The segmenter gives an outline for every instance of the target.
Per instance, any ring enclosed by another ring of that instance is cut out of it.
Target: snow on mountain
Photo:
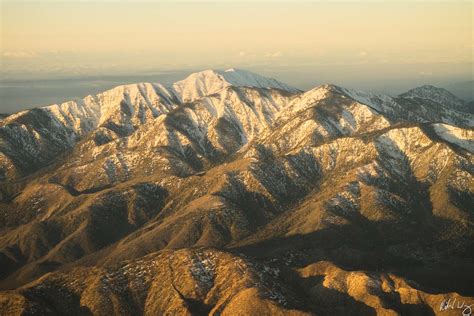
[[[430,86],[424,86],[428,88],[421,87],[411,90],[413,93],[402,94],[396,98],[388,95],[371,93],[347,88],[336,87],[340,92],[351,98],[369,106],[376,111],[385,115],[389,118],[396,121],[425,122],[440,122],[451,125],[456,125],[466,127],[474,127],[474,115],[467,113],[464,108],[460,106],[462,101],[443,89]],[[433,91],[433,96],[430,96],[429,91]]]
[[[315,146],[337,138],[369,133],[389,127],[391,124],[386,117],[369,106],[353,99],[342,93],[340,88],[334,85],[324,84],[294,98],[287,107],[280,111],[275,127],[267,130],[257,140],[278,151],[286,152]]]
[[[84,135],[96,127],[100,119],[101,110],[100,105],[91,95],[81,100],[64,102],[65,103],[52,105],[42,108],[50,114],[52,118],[52,122],[57,122],[56,127],[60,128],[65,127],[70,128],[73,132],[73,134],[80,135]],[[73,138],[69,141],[73,142]]]
[[[359,102],[369,106],[377,111],[384,112],[388,112],[392,111],[392,109],[396,107],[396,103],[390,96],[381,94],[376,94],[358,90],[347,88],[337,87],[341,93],[345,94],[350,97]]]
[[[291,92],[300,91],[276,80],[258,75],[244,70],[229,69],[224,71],[208,70],[192,74],[185,79],[177,82],[168,87],[158,83],[142,83],[121,85],[93,96],[88,96],[81,100],[66,102],[43,107],[48,112],[58,121],[74,131],[77,135],[82,135],[99,126],[111,121],[118,125],[128,125],[130,130],[132,125],[139,125],[168,112],[183,102],[191,102],[199,98],[211,95],[229,86],[237,86],[263,88],[275,88]],[[17,116],[13,115],[9,117],[9,121],[13,121]]]
[[[224,71],[216,70],[207,70],[192,74],[183,80],[175,83],[172,86],[183,102],[189,102],[198,98],[216,93],[226,87],[231,86],[240,86],[260,88],[272,88],[279,89],[291,92],[298,92],[299,90],[274,79],[262,76],[248,71],[237,69],[228,69]]]
[[[437,134],[443,139],[449,142],[459,146],[467,150],[472,153],[474,153],[474,131],[472,130],[464,129],[449,125],[445,124],[433,124],[434,129]]]
[[[457,97],[446,89],[440,88],[430,85],[424,85],[419,87],[412,89],[407,92],[400,94],[400,97],[414,99],[420,99],[429,100],[434,102],[439,103],[451,109],[463,111],[467,111],[468,109],[465,101]]]
[[[394,97],[348,89],[328,84],[322,85],[304,93],[279,81],[239,69],[207,70],[195,73],[170,86],[148,83],[142,83],[123,85],[83,99],[20,112],[9,116],[0,121],[0,150],[4,157],[0,161],[0,171],[12,178],[16,175],[12,170],[31,172],[54,160],[57,154],[73,149],[95,159],[99,153],[105,154],[114,146],[100,147],[127,138],[124,142],[132,146],[140,147],[146,143],[146,147],[168,146],[187,158],[192,150],[194,156],[212,160],[242,149],[256,137],[264,138],[272,134],[274,121],[283,126],[282,135],[273,135],[272,140],[282,148],[315,144],[326,139],[384,128],[395,122],[439,122],[459,127],[471,126],[474,121],[472,115],[443,107],[442,102],[429,101],[429,90],[444,100],[450,97],[441,89],[421,88],[410,96]],[[424,99],[414,98],[414,94],[423,95]]]
[[[91,95],[82,99],[20,112],[4,118],[0,123],[0,149],[5,155],[0,170],[14,170],[12,166],[20,166],[19,170],[35,170],[50,162],[59,153],[71,150],[79,140],[88,140],[80,146],[99,146],[133,134],[141,127],[153,122],[159,117],[181,106],[183,102],[197,102],[200,98],[204,107],[208,107],[210,111],[204,111],[205,120],[201,124],[196,123],[195,113],[184,109],[183,114],[190,115],[189,122],[198,124],[189,126],[189,135],[200,135],[209,128],[211,134],[199,139],[200,145],[205,151],[207,137],[215,143],[224,143],[229,144],[231,140],[225,140],[214,128],[225,130],[231,129],[240,138],[236,146],[247,142],[249,137],[256,133],[269,123],[279,110],[287,104],[287,98],[300,91],[278,81],[243,70],[230,69],[225,71],[208,70],[196,73],[170,86],[150,83],[142,83],[122,85],[95,95]],[[180,119],[178,114],[166,119],[166,124]],[[155,132],[157,136],[165,132],[164,138],[170,137],[165,130]],[[258,88],[263,90],[251,92],[252,88]],[[234,92],[226,90],[230,87],[235,87]],[[213,95],[218,97],[204,99]],[[238,93],[236,88],[243,88]],[[196,129],[199,124],[201,132]],[[8,176],[14,176],[10,171]],[[271,91],[266,88],[277,89]]]

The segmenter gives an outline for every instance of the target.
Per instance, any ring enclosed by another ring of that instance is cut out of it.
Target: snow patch
[[[457,145],[467,150],[471,153],[474,153],[474,131],[472,130],[464,129],[449,125],[440,123],[438,124],[433,124],[435,131],[442,139],[446,141]]]

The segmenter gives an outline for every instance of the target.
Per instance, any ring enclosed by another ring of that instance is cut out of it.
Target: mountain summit
[[[449,299],[468,304],[473,301],[474,197],[474,116],[453,106],[449,95],[435,88],[420,88],[397,97],[366,92],[325,84],[303,93],[275,80],[244,71],[232,69],[225,71],[208,70],[196,73],[170,86],[148,83],[124,85],[80,100],[14,113],[0,120],[0,289],[0,314],[30,314],[157,315],[348,315],[432,315],[438,313],[441,304]]]
[[[299,90],[274,79],[262,76],[249,71],[231,68],[223,71],[219,70],[207,70],[191,74],[186,78],[173,84],[172,86],[184,102],[187,102],[200,97],[216,93],[226,87],[231,86],[239,86],[259,88],[272,88],[279,89],[291,92],[298,92]]]
[[[406,98],[417,99],[429,100],[431,101],[453,109],[464,111],[470,111],[469,107],[467,102],[457,97],[446,89],[437,87],[430,85],[424,85],[410,90],[400,95],[400,97]]]

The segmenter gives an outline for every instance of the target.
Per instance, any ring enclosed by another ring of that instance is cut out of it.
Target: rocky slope
[[[303,93],[275,80],[242,70],[198,72],[168,88],[158,84],[125,85],[83,100],[13,114],[0,121],[0,167],[2,171],[0,214],[0,251],[1,279],[0,309],[7,314],[83,313],[102,314],[361,314],[444,315],[461,313],[454,309],[439,311],[444,299],[473,302],[473,196],[474,117],[459,106],[459,100],[435,88],[420,87],[396,97],[366,93],[327,84]],[[65,293],[67,300],[57,300],[58,293]]]
[[[471,112],[472,114],[472,109],[469,105],[469,103],[457,97],[447,90],[442,88],[435,87],[430,85],[426,85],[412,89],[407,92],[399,95],[404,98],[408,98],[414,100],[419,100],[424,101],[428,100],[434,103],[440,104],[446,107],[465,112]]]

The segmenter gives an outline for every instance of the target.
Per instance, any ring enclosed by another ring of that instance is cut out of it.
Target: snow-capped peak
[[[274,88],[284,90],[291,92],[298,92],[299,90],[288,85],[271,78],[266,77],[244,70],[232,68],[225,70],[207,70],[191,74],[186,78],[173,84],[174,89],[184,102],[190,101],[200,97],[213,94],[229,86],[238,86],[262,88]]]
[[[454,99],[458,99],[454,95],[447,90],[443,88],[441,88],[431,85],[424,85],[411,89],[400,96],[409,97],[410,97],[433,98],[433,94],[440,95],[444,95],[442,96],[452,98]]]
[[[417,98],[432,101],[441,104],[446,107],[458,110],[466,111],[466,102],[460,99],[447,90],[442,88],[437,87],[430,85],[424,85],[419,87],[412,89],[400,95],[400,97],[413,99]]]

